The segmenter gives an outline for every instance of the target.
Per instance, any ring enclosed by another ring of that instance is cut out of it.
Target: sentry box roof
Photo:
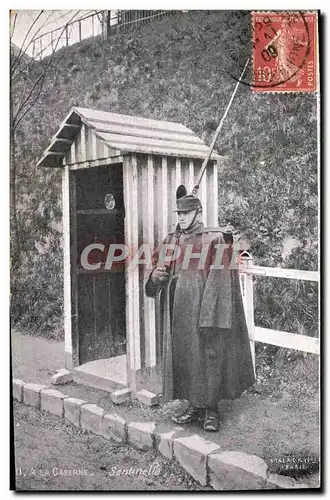
[[[96,136],[97,140],[102,142],[109,148],[109,157],[123,155],[131,152],[160,155],[204,159],[208,152],[208,146],[189,129],[179,123],[164,121],[100,111],[86,108],[74,107],[67,116],[39,161],[37,166],[54,167],[61,167],[66,156],[80,131],[83,124]],[[210,159],[216,160],[222,158],[214,151]]]

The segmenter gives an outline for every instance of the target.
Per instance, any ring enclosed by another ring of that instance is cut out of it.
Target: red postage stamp
[[[317,58],[317,12],[275,12],[252,12],[253,56],[253,91],[258,92],[314,92],[318,89]]]

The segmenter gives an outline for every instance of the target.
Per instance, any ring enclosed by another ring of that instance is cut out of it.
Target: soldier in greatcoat
[[[168,401],[172,399],[189,400],[189,405],[183,413],[172,417],[175,423],[182,424],[198,420],[203,422],[204,430],[215,431],[219,429],[220,419],[218,404],[220,400],[237,398],[255,382],[254,370],[243,306],[236,263],[231,262],[233,235],[222,232],[220,228],[205,228],[202,222],[202,204],[196,196],[186,195],[177,200],[178,225],[175,231],[167,236],[162,245],[153,256],[153,269],[146,284],[146,292],[147,296],[156,298],[156,313],[158,320],[158,333],[162,338],[163,400]]]

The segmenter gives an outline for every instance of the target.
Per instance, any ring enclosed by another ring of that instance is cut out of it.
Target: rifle
[[[192,191],[192,195],[196,196],[199,188],[200,183],[206,169],[208,163],[212,154],[214,147],[219,135],[225,120],[237,91],[239,85],[243,77],[247,67],[250,60],[248,58],[238,81],[232,95],[224,114],[216,130],[214,135],[207,155],[203,162],[200,173],[199,173],[196,184]]]

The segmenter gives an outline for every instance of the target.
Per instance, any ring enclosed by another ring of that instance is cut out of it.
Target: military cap
[[[196,197],[192,195],[186,195],[181,197],[176,200],[177,209],[173,212],[183,212],[194,210],[201,209],[202,207],[201,201]]]

